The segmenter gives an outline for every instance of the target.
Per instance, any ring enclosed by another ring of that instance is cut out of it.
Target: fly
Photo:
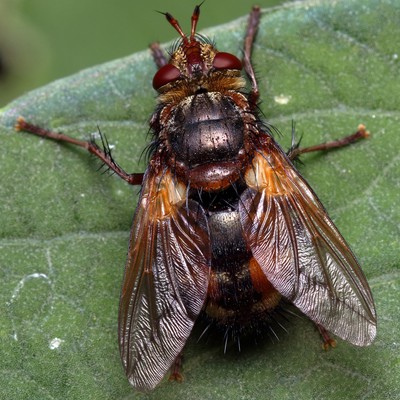
[[[153,389],[172,367],[174,377],[179,378],[180,355],[196,321],[201,314],[228,335],[238,338],[261,321],[267,328],[277,309],[289,301],[317,324],[327,344],[332,343],[327,330],[352,344],[363,346],[371,344],[376,334],[376,312],[369,285],[354,255],[326,212],[318,197],[293,165],[293,160],[303,153],[341,147],[367,136],[366,128],[360,124],[357,132],[340,140],[306,148],[294,146],[286,154],[273,138],[269,125],[262,122],[257,109],[259,90],[251,62],[251,52],[260,18],[260,9],[255,6],[250,14],[245,38],[242,60],[229,53],[218,51],[211,41],[195,32],[201,7],[196,6],[192,15],[190,35],[184,34],[177,20],[166,12],[165,17],[181,36],[168,61],[158,45],[152,45],[151,50],[158,70],[153,79],[153,87],[158,93],[158,105],[149,122],[153,135],[152,152],[146,172],[129,174],[116,163],[104,138],[101,147],[94,140],[83,141],[39,127],[19,118],[16,128],[42,137],[82,147],[99,158],[110,170],[130,184],[142,186],[132,228],[119,308],[119,345],[122,362],[129,381],[136,389],[144,391]],[[246,93],[246,78],[251,89]]]

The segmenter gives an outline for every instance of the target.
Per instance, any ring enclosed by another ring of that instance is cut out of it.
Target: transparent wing
[[[345,340],[360,346],[371,344],[376,334],[376,316],[374,303],[368,283],[354,255],[329,217],[316,195],[292,165],[286,156],[272,138],[266,138],[245,177],[248,188],[241,196],[240,213],[244,236],[263,272],[276,289],[311,319]]]
[[[167,171],[160,177],[150,170],[145,176],[142,192],[134,219],[119,309],[119,339],[121,358],[130,383],[139,390],[150,390],[159,383],[183,348],[206,297],[210,264],[210,248],[207,222],[204,211],[195,201],[185,201],[186,188],[178,184]]]

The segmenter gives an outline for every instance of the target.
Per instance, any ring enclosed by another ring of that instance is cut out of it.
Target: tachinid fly
[[[16,128],[47,138],[80,146],[100,158],[105,165],[130,184],[142,186],[139,202],[135,213],[121,295],[119,313],[119,342],[121,357],[129,382],[139,390],[152,390],[177,362],[195,323],[201,313],[224,331],[238,336],[259,321],[267,321],[283,301],[292,303],[315,323],[328,341],[327,330],[356,345],[365,346],[372,342],[376,334],[376,315],[372,294],[358,262],[315,194],[291,162],[301,153],[344,146],[366,136],[365,128],[361,125],[356,133],[337,141],[302,149],[295,146],[286,154],[274,140],[268,127],[258,116],[257,104],[259,96],[257,83],[250,59],[252,46],[260,19],[260,8],[254,7],[250,15],[244,43],[243,61],[232,54],[218,51],[208,39],[195,33],[201,6],[196,6],[192,16],[190,36],[186,36],[175,19],[166,12],[165,17],[181,36],[168,62],[157,44],[151,48],[158,70],[153,79],[153,88],[159,92],[158,104],[150,123],[153,134],[152,154],[145,174],[128,174],[113,160],[106,140],[100,148],[93,140],[86,142],[41,128],[19,118]],[[251,89],[246,92],[246,76]]]

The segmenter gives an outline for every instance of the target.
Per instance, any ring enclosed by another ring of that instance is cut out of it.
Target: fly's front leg
[[[94,140],[86,141],[80,140],[61,133],[59,133],[44,129],[28,122],[24,118],[19,117],[15,126],[16,130],[30,133],[40,137],[74,145],[83,148],[100,159],[109,169],[131,185],[141,185],[143,178],[143,173],[138,173],[130,174],[124,171],[114,160],[111,155],[111,150],[105,137],[103,136],[99,130],[102,144],[102,149],[97,145]]]
[[[356,132],[350,135],[344,137],[340,139],[316,145],[302,148],[299,147],[299,142],[295,144],[294,129],[292,136],[292,146],[287,153],[288,156],[292,161],[301,155],[301,154],[318,151],[327,151],[347,146],[356,142],[361,139],[369,138],[369,133],[364,125],[360,124]]]
[[[163,66],[167,64],[167,60],[164,53],[159,44],[159,43],[155,42],[157,43],[152,43],[150,46],[151,54],[152,52],[153,59],[157,67],[157,68],[161,68]]]
[[[250,79],[252,88],[249,94],[249,102],[252,109],[256,108],[259,97],[259,91],[257,82],[251,61],[252,50],[254,42],[257,32],[260,20],[261,12],[260,7],[254,6],[249,16],[244,43],[243,54],[243,60],[242,60],[244,67],[246,73]]]

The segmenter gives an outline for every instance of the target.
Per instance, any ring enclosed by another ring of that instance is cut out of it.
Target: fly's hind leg
[[[329,333],[323,326],[316,323],[315,324],[321,336],[323,341],[322,348],[327,351],[328,350],[332,348],[335,348],[337,344],[335,339],[332,338]]]
[[[111,150],[104,135],[99,131],[102,147],[97,145],[94,139],[87,141],[80,140],[64,134],[44,129],[28,122],[24,118],[19,117],[15,126],[16,130],[30,133],[43,138],[69,144],[83,148],[100,159],[105,166],[131,185],[141,185],[143,178],[143,173],[136,173],[130,174],[124,171],[114,160],[111,155]]]
[[[181,371],[183,362],[183,357],[182,352],[178,354],[178,355],[174,361],[170,369],[170,372],[169,381],[175,381],[180,383],[183,382],[184,378]]]

